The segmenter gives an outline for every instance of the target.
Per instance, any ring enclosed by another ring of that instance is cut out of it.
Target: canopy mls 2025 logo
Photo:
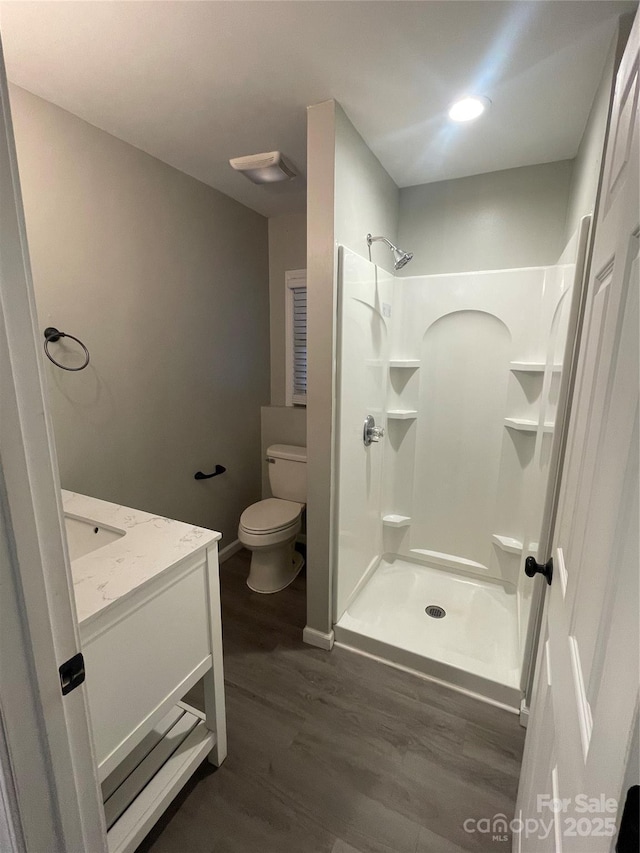
[[[490,835],[493,841],[508,842],[513,835],[520,835],[525,838],[547,839],[553,831],[563,837],[614,837],[616,830],[615,818],[618,806],[617,800],[602,794],[596,797],[591,797],[585,794],[579,794],[572,798],[556,798],[547,794],[539,794],[537,798],[537,811],[540,816],[524,819],[517,817],[509,821],[505,814],[499,813],[489,818],[467,818],[463,823],[463,830],[470,834]]]

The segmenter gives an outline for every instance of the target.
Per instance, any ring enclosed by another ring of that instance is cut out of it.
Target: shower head
[[[394,267],[396,271],[402,268],[412,260],[413,256],[413,252],[405,252],[398,249],[394,247],[393,252],[395,260]]]
[[[393,253],[394,257],[394,268],[396,271],[402,269],[406,264],[410,262],[413,257],[413,252],[405,252],[397,247],[386,238],[382,236],[373,237],[371,234],[367,234],[367,244],[370,248],[373,242],[378,241],[384,242],[390,249]]]

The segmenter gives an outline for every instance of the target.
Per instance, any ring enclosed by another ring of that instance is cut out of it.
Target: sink
[[[115,541],[125,535],[125,532],[99,524],[89,519],[82,519],[65,514],[64,519],[70,558],[72,562],[83,556]]]

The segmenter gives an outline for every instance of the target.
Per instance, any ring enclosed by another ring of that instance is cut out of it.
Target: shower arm
[[[381,241],[385,243],[391,250],[399,251],[397,247],[389,240],[383,236],[373,236],[369,233],[366,238],[368,247],[371,247],[372,243],[377,241]]]

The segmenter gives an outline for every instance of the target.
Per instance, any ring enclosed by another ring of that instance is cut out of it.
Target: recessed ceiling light
[[[454,121],[461,122],[470,121],[479,117],[488,107],[491,103],[489,99],[483,96],[465,96],[453,104],[449,111],[449,118]]]

